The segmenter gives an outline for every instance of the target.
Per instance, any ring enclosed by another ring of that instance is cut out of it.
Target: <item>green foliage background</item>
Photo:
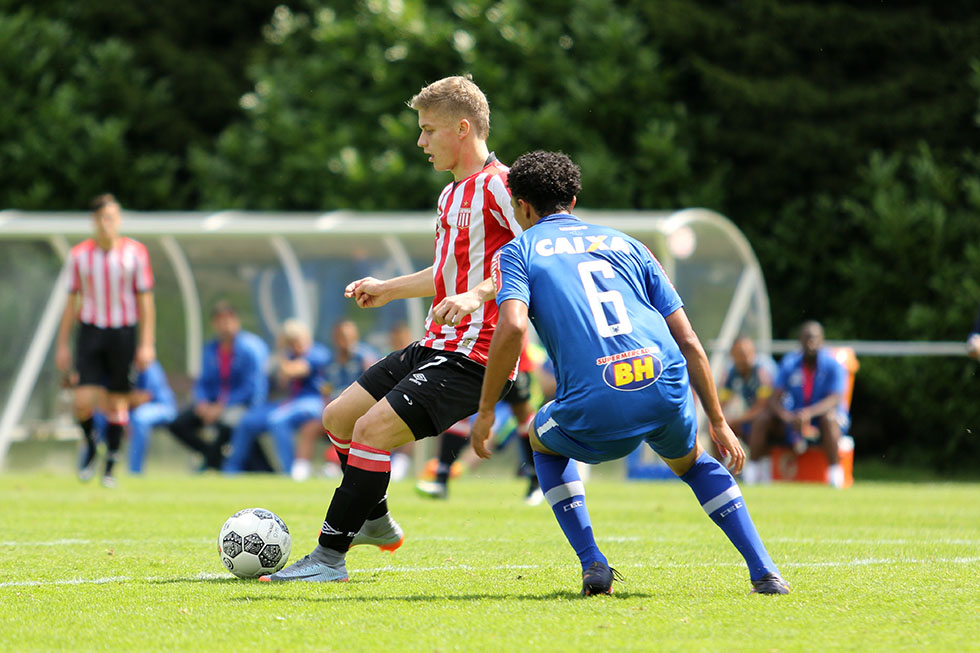
[[[469,72],[487,93],[492,109],[491,145],[505,162],[532,148],[562,149],[583,167],[582,205],[593,208],[711,207],[732,218],[750,238],[767,276],[777,337],[790,337],[803,319],[823,320],[829,338],[964,340],[980,299],[980,242],[977,108],[980,17],[971,2],[833,2],[766,0],[720,3],[703,0],[486,0],[427,2],[419,0],[184,2],[39,1],[26,10],[11,0],[0,0],[0,87],[6,99],[0,126],[0,207],[77,210],[96,191],[112,188],[131,209],[240,208],[244,209],[429,209],[446,178],[428,169],[416,148],[416,115],[404,104],[423,84],[449,74]],[[858,376],[854,412],[858,454],[946,469],[980,461],[977,365],[964,359],[865,359]]]

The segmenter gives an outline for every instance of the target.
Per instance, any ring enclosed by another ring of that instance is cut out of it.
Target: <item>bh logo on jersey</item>
[[[658,379],[663,370],[663,364],[661,360],[651,353],[643,352],[621,359],[608,362],[603,371],[603,378],[606,384],[614,389],[624,391],[634,391],[648,387]]]

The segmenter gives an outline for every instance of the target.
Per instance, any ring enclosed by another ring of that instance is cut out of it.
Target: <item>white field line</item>
[[[926,544],[947,545],[980,546],[980,539],[949,538],[928,540],[915,539],[825,538],[766,537],[765,543],[805,544],[810,545],[912,545],[921,546]],[[69,538],[45,541],[0,541],[0,547],[47,547],[89,545],[123,546],[130,545],[144,545],[148,543],[200,544],[210,544],[217,541],[217,538],[148,538],[130,539],[126,538],[112,539],[74,539]],[[596,536],[596,542],[628,543],[633,542],[686,542],[691,540],[684,538],[675,538],[624,536]],[[437,541],[454,542],[473,541],[471,536],[411,536],[412,541]],[[498,538],[484,539],[490,543],[525,542],[523,538]]]
[[[193,576],[173,577],[147,577],[139,578],[124,576],[107,577],[92,579],[75,578],[40,581],[16,581],[0,582],[0,588],[17,587],[32,587],[78,585],[93,585],[132,582],[191,582],[204,580],[231,579],[230,574],[201,573]],[[967,565],[980,563],[980,556],[967,557],[941,558],[871,558],[835,561],[781,562],[780,567],[808,568],[853,567],[876,565],[957,564]],[[350,568],[353,573],[373,573],[382,572],[407,574],[452,571],[484,571],[533,570],[549,568],[553,565],[461,565],[420,566],[387,566],[368,568]],[[624,565],[620,568],[660,569],[669,568],[690,568],[694,567],[713,568],[742,567],[743,563],[731,562],[729,563],[651,563]]]

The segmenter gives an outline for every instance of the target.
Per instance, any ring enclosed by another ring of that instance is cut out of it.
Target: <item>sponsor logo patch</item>
[[[641,350],[626,358],[610,357],[616,359],[606,362],[603,372],[603,379],[607,385],[616,390],[633,391],[645,388],[656,382],[663,370],[663,362],[651,352]]]

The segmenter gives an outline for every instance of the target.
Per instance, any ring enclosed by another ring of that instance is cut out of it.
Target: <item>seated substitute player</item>
[[[719,399],[728,422],[736,436],[747,441],[752,421],[762,412],[770,395],[776,374],[776,365],[770,356],[757,354],[753,341],[748,336],[741,336],[734,341],[730,352],[732,361],[725,373],[719,392]],[[742,405],[736,408],[737,403]]]
[[[849,416],[843,402],[848,373],[829,351],[823,348],[824,334],[822,325],[815,321],[807,321],[801,326],[799,338],[801,349],[787,354],[781,360],[772,395],[767,402],[766,409],[755,419],[749,441],[750,460],[746,467],[745,478],[746,482],[758,482],[766,478],[765,471],[771,469],[768,456],[772,443],[777,442],[788,444],[798,453],[803,453],[810,443],[819,443],[828,460],[827,483],[837,488],[844,487],[845,477],[839,454],[839,441],[843,432],[849,425]]]
[[[980,308],[978,311],[973,328],[967,339],[967,352],[968,356],[976,360],[980,360]]]
[[[539,151],[521,155],[511,169],[508,180],[516,218],[526,231],[498,252],[492,266],[499,304],[499,322],[492,341],[477,415],[471,435],[475,452],[485,459],[496,400],[518,358],[529,317],[555,365],[558,386],[555,398],[537,412],[530,435],[540,483],[560,525],[582,564],[583,595],[611,593],[615,572],[596,545],[575,460],[594,463],[625,457],[645,440],[692,489],[704,509],[746,560],[755,593],[787,594],[788,588],[762,543],[732,474],[699,445],[692,385],[708,417],[712,439],[737,473],[746,455],[722,415],[706,355],[684,312],[682,301],[655,258],[643,244],[614,229],[585,223],[570,214],[580,188],[580,169],[564,154]]]
[[[483,92],[468,78],[458,76],[441,79],[423,88],[408,104],[417,111],[421,133],[417,142],[437,170],[451,172],[454,179],[439,196],[433,264],[422,271],[384,281],[369,277],[352,282],[344,291],[362,308],[382,306],[393,299],[434,296],[422,339],[381,359],[325,408],[322,421],[340,457],[344,473],[341,485],[334,493],[314,551],[285,569],[259,580],[323,582],[347,581],[346,556],[349,547],[366,542],[394,550],[403,542],[402,530],[387,511],[386,493],[391,473],[391,451],[401,445],[438,434],[475,411],[488,348],[497,317],[493,283],[487,276],[491,256],[521,230],[515,221],[505,183],[507,168],[488,150],[489,107]]]
[[[154,361],[144,370],[139,373],[135,381],[134,388],[129,395],[130,418],[129,425],[130,440],[129,445],[129,469],[132,474],[142,474],[151,432],[155,427],[169,424],[177,416],[177,403],[173,392],[169,385],[163,368],[158,361]]]
[[[348,319],[343,319],[336,323],[332,330],[332,354],[323,370],[320,391],[325,401],[329,402],[345,388],[358,379],[362,373],[378,360],[378,356],[374,349],[360,340],[360,333],[356,323]],[[317,439],[324,436],[321,407],[314,421],[302,424],[298,432],[295,457],[290,472],[293,480],[304,481],[310,477],[312,470],[312,457]]]
[[[245,469],[258,437],[266,430],[272,437],[282,473],[289,473],[293,464],[294,438],[300,426],[322,414],[324,403],[320,390],[323,374],[331,356],[326,346],[314,341],[308,326],[295,318],[284,321],[277,337],[277,348],[269,360],[269,370],[277,385],[285,393],[283,398],[253,406],[235,427],[231,437],[231,451],[221,467],[224,473],[240,473]]]
[[[228,301],[220,300],[211,310],[211,321],[216,337],[203,345],[201,357],[201,372],[192,389],[192,404],[181,412],[169,427],[172,434],[187,447],[203,455],[203,468],[220,469],[223,461],[222,447],[230,440],[232,430],[250,408],[260,405],[266,400],[269,386],[264,367],[269,348],[259,336],[243,330],[237,310]],[[249,470],[271,469],[260,448],[256,448]],[[214,441],[204,441],[199,432],[205,426],[214,427],[217,432]]]

